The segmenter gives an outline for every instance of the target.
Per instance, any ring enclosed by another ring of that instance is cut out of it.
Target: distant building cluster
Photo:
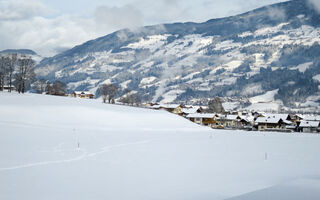
[[[77,98],[83,98],[92,99],[94,98],[94,94],[91,93],[86,91],[75,91],[69,96]]]
[[[206,126],[217,129],[230,129],[262,131],[279,132],[297,132],[316,133],[320,133],[320,116],[314,115],[288,114],[276,114],[260,112],[240,112],[212,113],[208,112],[208,108],[199,106],[187,106],[176,104],[152,104],[150,103],[146,105],[149,108],[159,110],[165,110],[172,113],[182,116],[191,121],[200,125]]]

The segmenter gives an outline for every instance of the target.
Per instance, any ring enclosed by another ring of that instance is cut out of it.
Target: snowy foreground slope
[[[318,154],[320,142],[320,136],[309,134],[287,134],[213,130],[197,126],[184,119],[166,112],[103,104],[99,101],[27,94],[23,95],[0,93],[0,199],[21,200],[72,200],[103,200],[107,199],[118,200],[170,200],[174,200],[267,199],[285,199],[295,194],[293,200],[304,196],[308,199],[320,199],[320,158]]]

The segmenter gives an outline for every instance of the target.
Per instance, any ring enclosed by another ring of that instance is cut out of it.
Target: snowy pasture
[[[0,93],[0,199],[21,200],[109,200],[203,200],[242,199],[283,199],[287,196],[292,197],[306,196],[308,200],[320,199],[320,159],[319,154],[320,136],[311,134],[268,133],[214,130],[196,125],[183,118],[166,112],[103,104],[97,100],[90,100],[27,94],[23,95]]]

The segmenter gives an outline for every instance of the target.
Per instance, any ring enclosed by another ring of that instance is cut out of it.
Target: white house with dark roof
[[[258,127],[258,130],[261,131],[269,130],[270,131],[275,130],[286,129],[286,126],[288,126],[292,125],[292,122],[288,120],[289,115],[285,114],[265,114],[264,117],[258,117],[255,122]]]
[[[217,124],[226,128],[241,128],[242,124],[241,123],[241,118],[237,115],[220,115],[218,119],[217,120]]]
[[[3,87],[4,92],[5,91],[16,91],[16,87],[12,85],[13,86],[5,85]]]

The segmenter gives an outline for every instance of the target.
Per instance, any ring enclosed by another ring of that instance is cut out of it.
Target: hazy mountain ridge
[[[48,79],[58,79],[67,83],[71,90],[90,90],[94,92],[101,83],[114,83],[123,88],[138,91],[147,100],[163,100],[163,102],[188,102],[215,96],[241,96],[250,97],[279,89],[275,97],[281,100],[287,105],[298,106],[312,98],[313,105],[317,106],[319,93],[318,89],[320,72],[318,55],[320,55],[320,18],[318,13],[314,10],[303,0],[294,0],[261,8],[240,15],[219,19],[215,19],[202,23],[178,23],[144,27],[134,30],[121,30],[106,36],[90,41],[50,58],[45,59],[37,66],[37,72]]]
[[[0,54],[11,54],[15,53],[19,54],[32,55],[37,55],[37,53],[32,50],[28,49],[6,49],[1,51],[0,50]]]
[[[30,56],[36,63],[40,63],[43,58],[43,57],[39,55],[34,51],[30,49],[6,49],[1,51],[0,50],[0,55],[16,54],[21,55]]]

